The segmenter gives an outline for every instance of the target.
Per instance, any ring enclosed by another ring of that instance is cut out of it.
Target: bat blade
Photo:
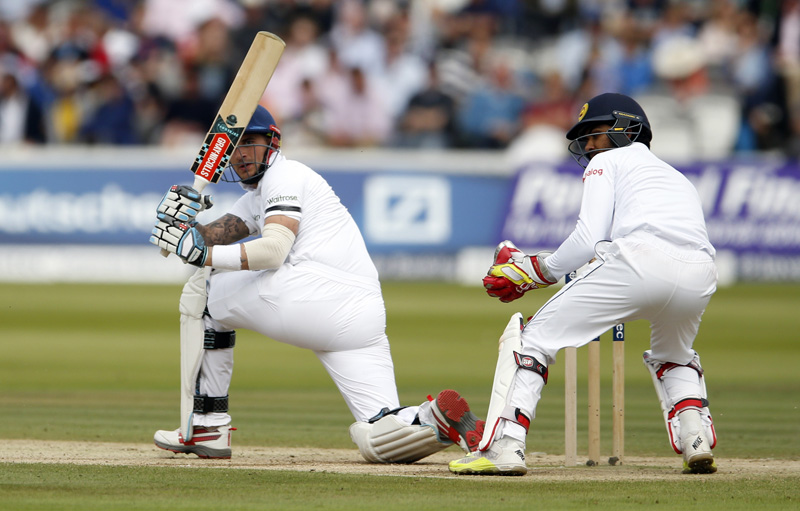
[[[238,144],[240,139],[266,89],[285,48],[285,43],[280,37],[265,31],[260,31],[256,35],[230,87],[191,167],[191,171],[195,174],[193,188],[200,192],[210,183],[218,183]],[[166,257],[170,253],[162,248],[161,254]]]
[[[284,40],[271,33],[262,31],[258,32],[239,69],[191,168],[195,176],[194,188],[200,191],[209,183],[218,182],[229,162],[243,132],[250,120],[276,68],[285,47]]]

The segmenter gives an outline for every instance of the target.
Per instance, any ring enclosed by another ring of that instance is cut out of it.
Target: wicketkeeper
[[[180,302],[182,399],[180,429],[155,432],[155,445],[177,453],[193,453],[204,458],[231,458],[231,431],[228,394],[232,375],[236,328],[249,329],[277,341],[312,350],[333,379],[355,419],[349,434],[367,461],[385,463],[410,463],[457,443],[467,452],[476,447],[484,427],[458,393],[448,389],[418,406],[400,407],[389,342],[385,332],[386,314],[378,275],[356,223],[326,181],[309,167],[285,158],[280,150],[280,132],[270,112],[258,106],[222,179],[239,183],[246,192],[223,217],[205,226],[195,221],[196,214],[212,205],[211,198],[185,186],[172,186],[158,206],[158,220],[149,241],[199,268],[184,287]],[[237,243],[253,235],[255,239]]]
[[[567,132],[570,152],[585,170],[582,203],[576,228],[554,253],[524,254],[508,240],[497,246],[494,262],[483,281],[489,295],[509,303],[530,290],[546,287],[595,258],[585,271],[560,290],[525,324],[520,313],[514,315],[503,333],[485,431],[477,451],[450,463],[450,471],[465,474],[524,474],[527,470],[524,457],[526,435],[548,376],[548,367],[555,362],[557,351],[567,347],[580,347],[618,323],[644,319],[651,323],[650,349],[644,353],[644,362],[651,373],[663,411],[670,443],[675,451],[683,456],[685,473],[711,473],[717,471],[712,452],[716,439],[707,399],[703,370],[693,346],[703,312],[716,289],[715,250],[709,241],[699,195],[692,184],[681,173],[655,156],[649,149],[653,131],[641,106],[626,95],[607,93],[592,98],[580,111],[578,122]]]

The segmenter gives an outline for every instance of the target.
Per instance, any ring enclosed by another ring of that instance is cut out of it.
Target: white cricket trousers
[[[313,351],[335,383],[355,419],[362,422],[376,415],[383,407],[398,408],[399,403],[389,342],[385,332],[387,314],[378,280],[347,274],[319,263],[303,262],[296,265],[284,264],[278,270],[256,271],[213,272],[208,283],[208,309],[212,319],[206,318],[206,328],[221,330],[249,329],[277,341]],[[200,394],[227,396],[232,374],[234,348],[217,350],[206,350],[200,376]],[[230,415],[218,414],[195,414],[195,425],[211,426],[229,423]]]
[[[640,240],[621,239],[597,245],[597,258],[583,274],[565,286],[544,305],[524,328],[522,335],[522,352],[549,366],[555,362],[557,351],[567,347],[581,347],[619,323],[643,319],[651,323],[650,345],[653,360],[686,365],[694,358],[693,345],[704,310],[716,289],[717,269],[711,257],[704,253],[680,249],[655,238],[648,237]],[[510,405],[535,413],[544,383],[539,375],[527,370],[517,370],[515,376]]]

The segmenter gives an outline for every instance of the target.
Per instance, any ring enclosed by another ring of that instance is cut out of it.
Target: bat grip
[[[195,176],[193,184],[193,188],[200,193],[205,188],[209,181],[195,174]],[[160,254],[165,258],[169,256],[170,252],[165,249],[161,249]]]

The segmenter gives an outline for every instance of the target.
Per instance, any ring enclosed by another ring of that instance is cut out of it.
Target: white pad
[[[182,291],[179,307],[181,316],[180,337],[181,381],[181,420],[180,425],[181,433],[186,441],[191,440],[193,431],[192,420],[196,382],[200,369],[204,352],[204,328],[203,316],[207,299],[206,283],[211,271],[210,267],[200,268],[189,278]]]
[[[430,425],[408,425],[395,415],[388,415],[373,423],[357,422],[351,425],[349,430],[351,438],[366,461],[374,463],[412,463],[446,448],[453,444],[449,440],[445,443],[439,440],[434,427]]]
[[[686,399],[696,398],[704,404],[708,403],[705,383],[700,364],[699,357],[696,353],[690,365],[698,367],[697,369],[686,366],[677,366],[664,372],[660,379],[658,374],[664,363],[660,361],[652,359],[650,349],[643,353],[643,360],[651,375],[660,403],[670,443],[676,453],[683,454],[683,448],[681,444],[681,436],[680,413],[676,413],[675,405]],[[671,396],[667,386],[663,380],[672,370],[685,368],[698,374],[699,380],[691,395],[684,392],[678,396]],[[697,407],[700,411],[700,415],[705,434],[712,449],[716,444],[716,437],[712,418],[708,406]]]
[[[522,344],[521,337],[521,330],[523,323],[523,315],[517,311],[511,318],[499,340],[499,352],[490,402],[486,420],[484,433],[478,448],[482,451],[487,449],[494,439],[501,419],[516,421],[515,410],[508,403],[512,385],[518,366],[515,356],[515,352],[521,351]],[[532,419],[532,410],[521,410],[528,418]]]

